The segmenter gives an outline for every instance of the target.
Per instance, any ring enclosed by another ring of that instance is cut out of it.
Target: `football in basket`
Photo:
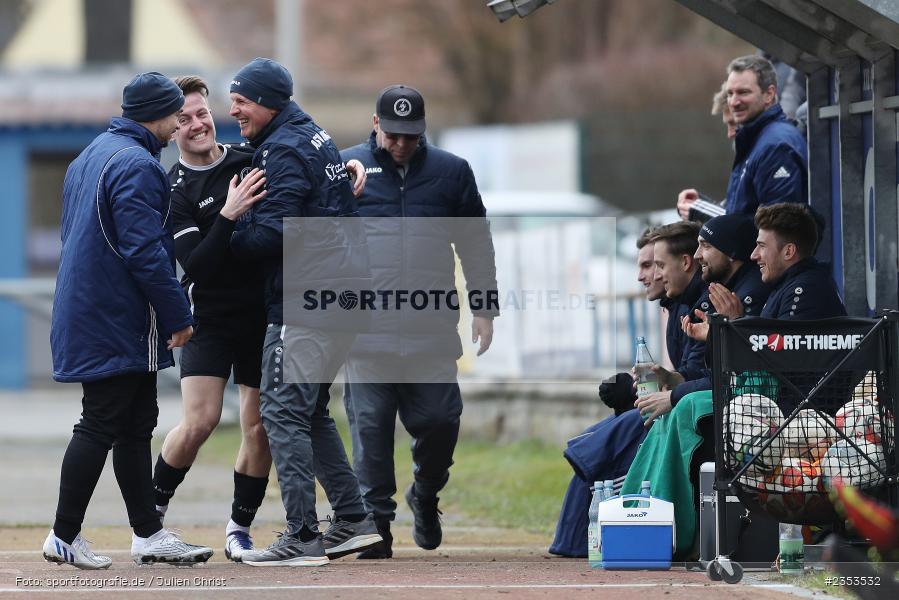
[[[743,394],[733,398],[725,409],[724,417],[727,428],[730,454],[735,467],[739,468],[744,464],[751,464],[745,474],[751,477],[770,473],[781,461],[783,454],[782,440],[781,436],[772,437],[782,423],[783,415],[775,403],[767,397],[759,394]],[[762,448],[770,438],[772,443],[766,448]]]
[[[825,483],[831,478],[840,477],[848,484],[859,487],[873,487],[883,481],[883,476],[874,465],[876,464],[881,470],[886,471],[886,464],[883,452],[879,444],[872,443],[863,438],[855,438],[852,440],[859,448],[857,449],[847,440],[840,440],[834,443],[828,450],[820,464]]]
[[[879,411],[879,406],[875,401],[862,399],[858,400],[854,399],[840,408],[835,417],[835,423],[838,429],[848,437],[853,438],[861,438],[873,444],[879,444],[881,440],[881,423]]]
[[[788,458],[805,460],[811,462],[819,461],[833,442],[838,436],[836,430],[815,410],[803,410],[798,412],[795,418],[787,424],[782,433],[784,462]]]

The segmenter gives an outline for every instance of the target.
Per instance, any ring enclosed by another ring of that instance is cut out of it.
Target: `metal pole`
[[[303,6],[304,0],[277,0],[275,17],[276,29],[276,60],[286,67],[291,74],[294,82],[293,97],[297,104],[301,104],[301,83],[303,75],[301,71],[301,54],[303,29],[302,24]]]

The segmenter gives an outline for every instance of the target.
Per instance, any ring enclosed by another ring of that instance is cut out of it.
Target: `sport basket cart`
[[[841,525],[827,494],[829,480],[838,477],[857,487],[871,491],[895,508],[899,494],[896,443],[897,438],[896,403],[899,398],[899,313],[888,310],[875,319],[839,318],[811,321],[788,321],[754,318],[731,320],[718,315],[710,318],[715,444],[715,493],[720,507],[730,490],[751,510],[762,510],[781,522],[812,525]],[[742,578],[742,566],[728,558],[733,549],[721,547],[728,536],[724,510],[716,513],[716,558],[706,566],[710,578],[735,583]]]

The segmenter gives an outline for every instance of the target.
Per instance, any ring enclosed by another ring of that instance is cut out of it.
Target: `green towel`
[[[697,526],[693,499],[695,494],[689,475],[690,462],[693,454],[702,441],[696,425],[700,417],[712,415],[712,391],[699,391],[684,396],[670,413],[654,423],[639,450],[627,474],[621,494],[640,494],[642,480],[651,481],[651,495],[674,503],[676,531],[675,560],[684,560],[693,549]]]
[[[684,396],[669,414],[654,423],[631,465],[622,488],[622,494],[640,494],[642,481],[650,480],[652,496],[674,503],[676,530],[676,543],[675,560],[686,560],[693,550],[697,529],[695,506],[696,493],[690,478],[690,466],[693,455],[703,441],[697,429],[699,418],[712,415],[712,390],[702,390]],[[765,371],[745,371],[736,376],[730,391],[731,397],[741,394],[761,394],[776,400],[779,386],[777,379]]]

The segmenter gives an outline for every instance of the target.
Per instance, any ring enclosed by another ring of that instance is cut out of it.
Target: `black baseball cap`
[[[392,85],[381,91],[376,102],[376,112],[381,130],[387,133],[415,135],[420,135],[424,133],[426,128],[424,100],[420,93],[414,88],[402,85]]]

